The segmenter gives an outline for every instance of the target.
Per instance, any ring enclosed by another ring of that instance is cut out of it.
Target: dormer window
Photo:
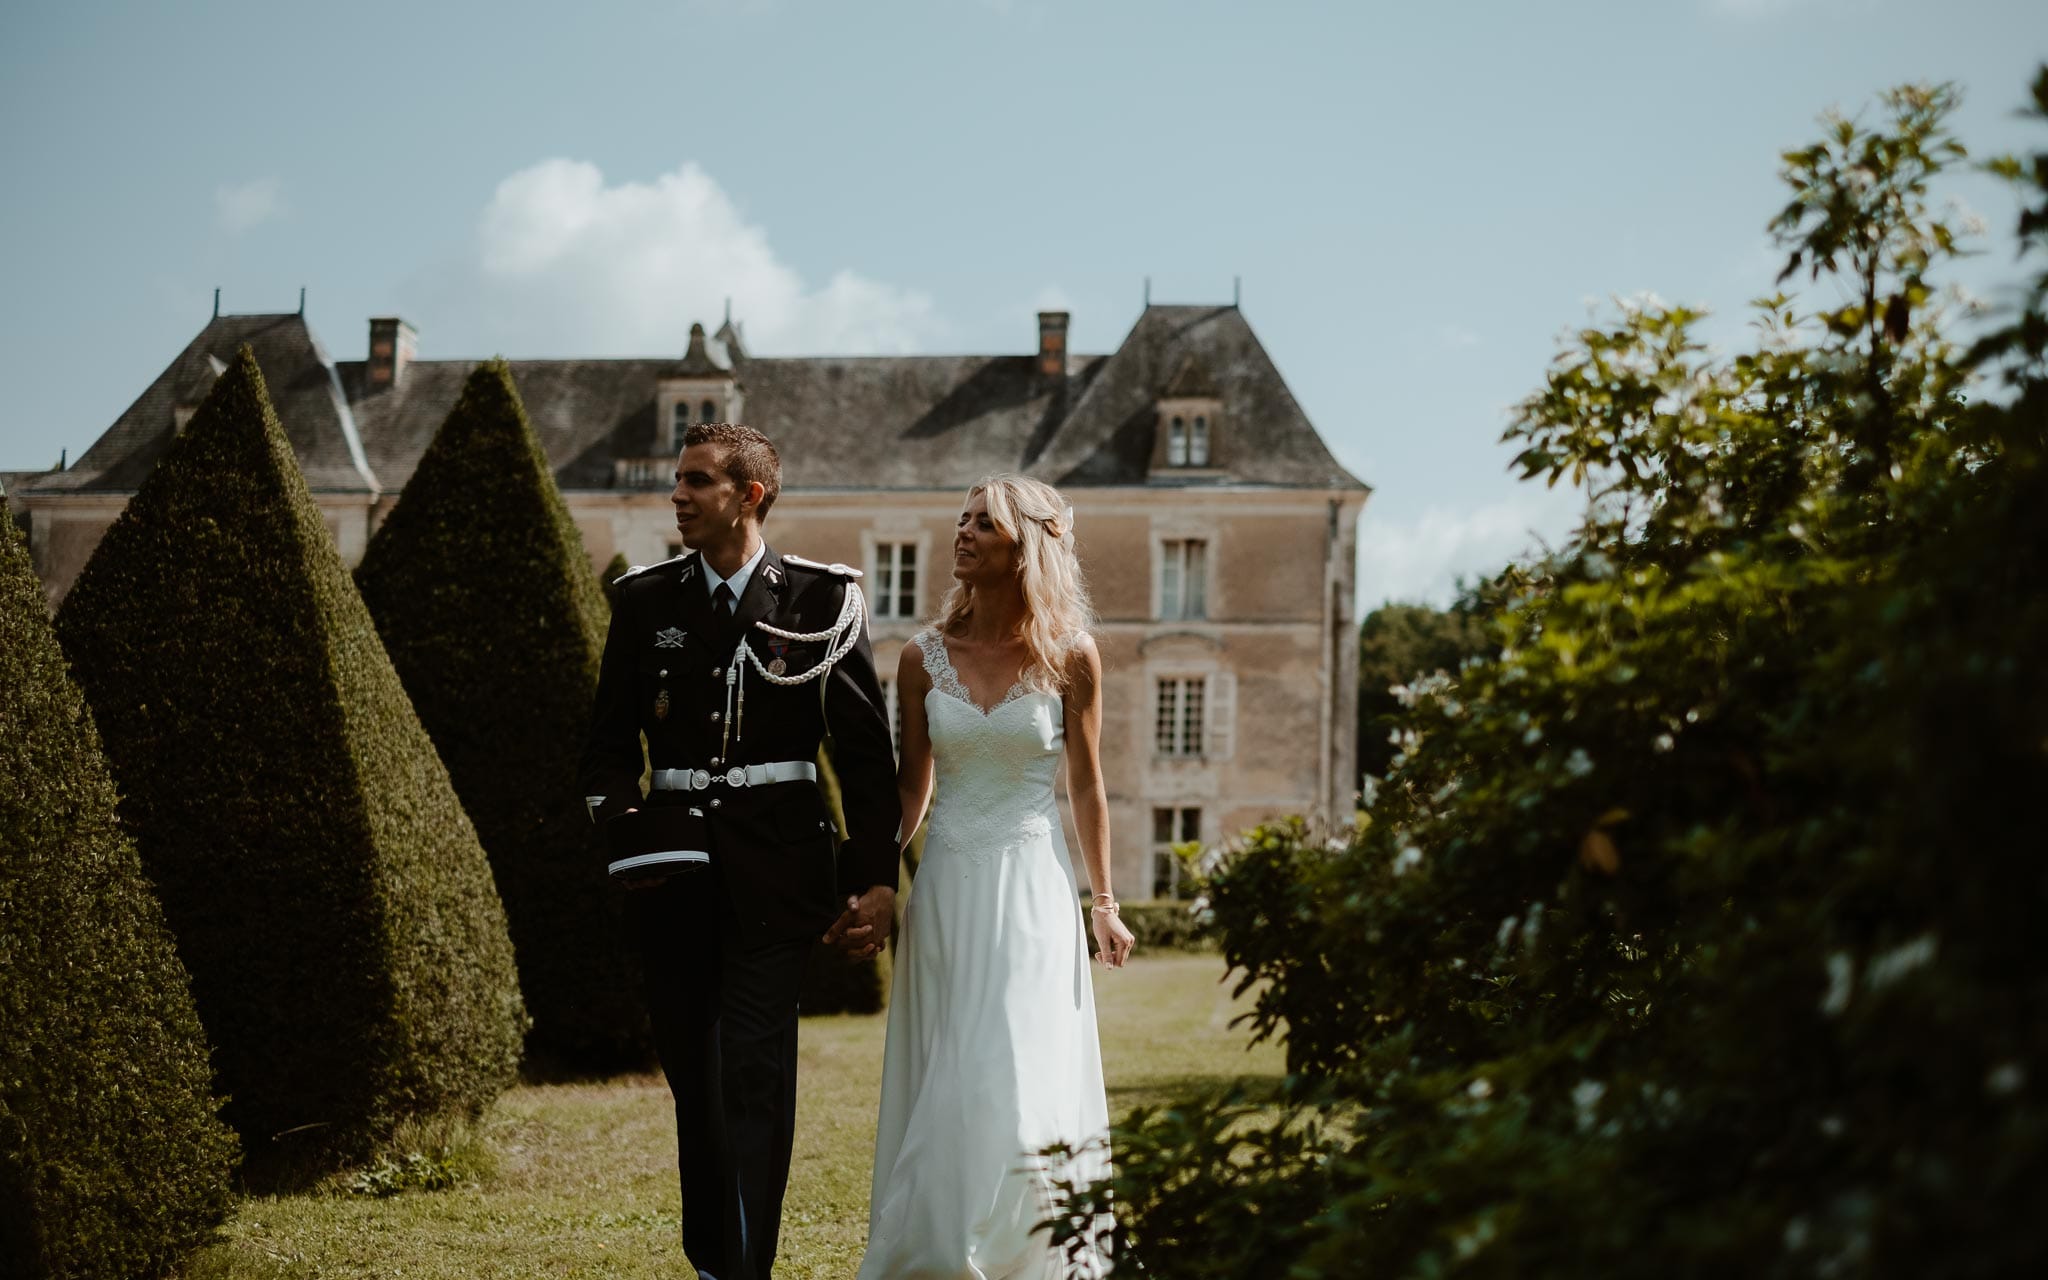
[[[1183,469],[1213,469],[1217,467],[1219,426],[1223,404],[1218,390],[1202,366],[1191,357],[1184,361],[1156,400],[1158,431],[1151,467],[1155,473]]]
[[[743,421],[743,390],[735,371],[714,354],[701,325],[692,325],[688,349],[681,361],[664,372],[656,389],[657,445],[664,435],[670,454],[682,449],[685,433],[692,424]]]
[[[1206,412],[1190,415],[1170,415],[1166,446],[1166,464],[1170,467],[1207,467],[1209,462],[1210,419]]]

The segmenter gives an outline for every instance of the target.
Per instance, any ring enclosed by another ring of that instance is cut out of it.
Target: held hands
[[[1106,894],[1097,894],[1089,914],[1097,946],[1098,958],[1105,967],[1114,969],[1123,967],[1135,947],[1135,938],[1132,932],[1122,921],[1118,912],[1118,904]]]
[[[822,937],[822,942],[839,947],[849,963],[864,960],[879,954],[889,936],[894,917],[895,890],[878,884],[857,897],[848,896],[846,908]]]

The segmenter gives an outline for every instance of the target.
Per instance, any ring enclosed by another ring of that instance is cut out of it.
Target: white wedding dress
[[[923,857],[907,899],[890,1001],[867,1250],[859,1280],[1053,1280],[1064,1275],[1107,1275],[1106,1238],[1070,1272],[1038,1224],[1047,1218],[1054,1178],[1092,1182],[1106,1174],[1108,1120],[1082,911],[1053,788],[1065,738],[1061,699],[1016,685],[987,713],[973,703],[935,630],[915,636],[933,687],[925,700],[937,784]],[[1053,1170],[1037,1153],[1058,1142],[1085,1149],[1075,1166]]]

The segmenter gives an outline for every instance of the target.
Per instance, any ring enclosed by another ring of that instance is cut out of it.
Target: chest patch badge
[[[655,648],[660,649],[669,648],[680,649],[685,647],[686,635],[680,628],[670,627],[656,633],[655,642]]]

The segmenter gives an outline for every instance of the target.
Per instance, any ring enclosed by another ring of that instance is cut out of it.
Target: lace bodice
[[[929,628],[914,637],[932,686],[924,701],[934,757],[935,794],[926,856],[958,855],[978,865],[1053,835],[1059,818],[1053,788],[1064,743],[1063,707],[1058,695],[1034,691],[1019,681],[987,711],[976,705],[950,660],[942,636]]]

